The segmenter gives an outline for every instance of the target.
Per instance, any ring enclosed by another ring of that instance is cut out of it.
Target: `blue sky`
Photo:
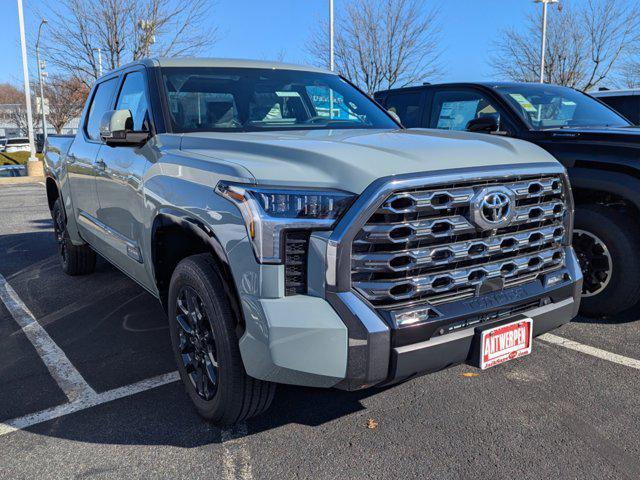
[[[296,63],[309,62],[304,47],[310,30],[320,20],[326,18],[328,0],[218,0],[211,21],[217,25],[220,31],[220,40],[208,49],[207,56],[269,59],[278,57],[284,51],[284,60]],[[486,80],[494,78],[488,60],[493,42],[498,39],[499,31],[505,27],[522,27],[525,15],[541,7],[530,0],[435,0],[441,9],[442,42],[444,49],[442,60],[444,71],[441,81]],[[2,6],[0,20],[0,75],[0,83],[8,81],[12,83],[21,83],[22,67],[20,57],[17,5],[15,0],[0,0]],[[23,0],[27,19],[27,35],[33,32],[39,22],[32,13],[41,3],[37,0]],[[335,0],[335,14],[337,18],[347,0]],[[30,59],[32,70],[35,63]]]

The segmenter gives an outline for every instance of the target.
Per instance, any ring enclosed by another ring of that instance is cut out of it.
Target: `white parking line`
[[[99,394],[94,392],[93,396],[79,398],[71,402],[21,417],[10,420],[0,424],[0,436],[38,424],[87,409],[108,402],[127,397],[171,383],[179,380],[179,376],[177,372],[172,372],[148,379],[129,385],[104,392]]]
[[[540,336],[538,338],[546,342],[602,359],[613,363],[640,370],[640,360],[627,357],[573,341],[562,337],[547,333]]]
[[[71,403],[79,399],[94,397],[96,393],[72,364],[64,353],[37,321],[33,315],[4,277],[0,274],[0,298],[12,316],[35,348],[53,378],[67,397]]]
[[[224,448],[223,463],[223,478],[226,480],[234,480],[238,479],[245,480],[250,480],[253,476],[250,454],[243,440],[248,433],[246,423],[240,423],[240,424],[230,427],[221,431],[221,440]]]

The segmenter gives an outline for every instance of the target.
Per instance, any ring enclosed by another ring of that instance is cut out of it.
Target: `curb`
[[[0,178],[0,186],[8,185],[27,184],[37,183],[46,181],[43,176],[38,176],[30,177],[26,176],[24,177],[20,177]]]

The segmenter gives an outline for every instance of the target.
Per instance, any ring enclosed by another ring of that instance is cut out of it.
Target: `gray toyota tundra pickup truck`
[[[333,73],[315,68],[264,62],[197,59],[152,59],[134,63],[102,76],[91,90],[76,137],[50,139],[46,148],[46,188],[63,270],[70,275],[91,274],[98,253],[159,299],[168,317],[171,341],[180,376],[200,415],[218,424],[230,424],[263,412],[272,402],[276,383],[352,390],[389,384],[465,362],[486,368],[530,353],[533,337],[566,323],[577,313],[582,277],[571,246],[573,201],[565,170],[545,150],[524,141],[477,134],[403,129],[390,115],[348,81]]]

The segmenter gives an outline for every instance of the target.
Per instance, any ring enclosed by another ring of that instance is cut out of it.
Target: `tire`
[[[53,207],[52,214],[54,226],[54,232],[58,248],[58,252],[62,268],[65,273],[71,276],[83,275],[92,273],[95,269],[96,259],[96,255],[89,245],[85,244],[81,245],[74,245],[71,241],[67,230],[65,213],[60,197],[55,202]]]
[[[583,293],[581,302],[580,313],[590,317],[597,317],[614,315],[630,308],[640,301],[640,227],[636,221],[616,208],[597,205],[580,205],[576,207],[573,242],[584,276]],[[607,275],[603,274],[607,260],[609,264],[609,271]]]
[[[217,425],[231,425],[262,413],[269,408],[275,394],[275,384],[251,378],[246,374],[240,354],[237,335],[237,324],[224,284],[213,258],[208,254],[200,254],[185,258],[175,268],[169,285],[168,314],[172,346],[179,373],[187,392],[200,416]]]

